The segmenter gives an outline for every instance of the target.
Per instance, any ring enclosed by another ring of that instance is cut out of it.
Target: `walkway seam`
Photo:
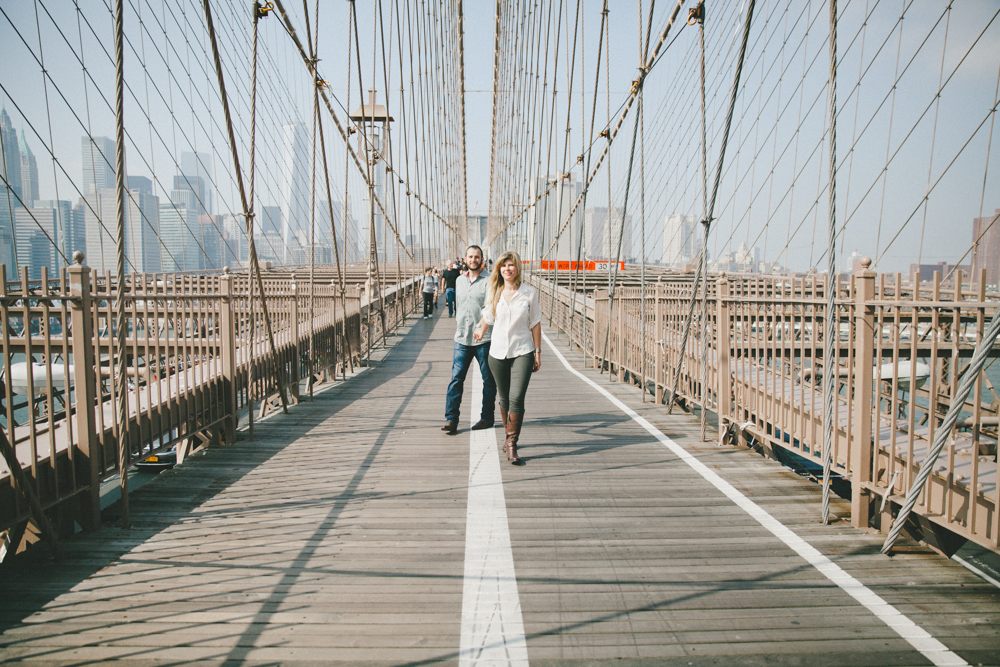
[[[525,667],[529,664],[514,566],[495,428],[470,431],[469,491],[468,496],[459,667],[506,665]],[[469,412],[471,425],[477,421],[481,413],[483,382],[477,365],[473,363],[472,399]]]
[[[573,367],[543,332],[544,340],[566,369],[591,386],[604,396],[748,514],[821,573],[865,607],[935,665],[942,666],[961,666],[969,664],[894,607],[880,597],[734,487],[720,476],[605,389]]]

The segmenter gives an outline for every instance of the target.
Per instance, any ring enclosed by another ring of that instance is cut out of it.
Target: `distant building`
[[[270,233],[281,234],[281,208],[277,206],[261,206],[258,214],[258,225],[259,233],[265,234]]]
[[[1000,214],[1000,209],[996,209],[995,214],[973,219],[972,241],[973,245],[972,264],[973,273],[977,274],[982,269],[986,269],[986,284],[995,286],[1000,285],[1000,220],[996,220]]]
[[[969,264],[957,265],[952,265],[945,262],[940,262],[936,264],[910,264],[909,276],[919,275],[919,280],[922,282],[933,280],[934,272],[940,272],[941,279],[945,278],[955,270],[959,270],[963,271],[965,276],[969,276],[971,267]],[[859,261],[855,267],[855,271],[859,271],[863,268]]]
[[[309,161],[308,138],[305,126],[300,121],[282,126],[282,165],[280,195],[281,229],[283,256],[275,260],[280,263],[292,260],[297,242],[295,235],[296,231],[309,228]]]
[[[131,190],[126,198],[125,223],[125,236],[126,272],[157,272],[161,270],[160,255],[160,245],[157,239],[158,215],[158,198],[139,189]],[[97,189],[86,197],[87,206],[84,211],[86,232],[87,264],[96,270],[115,272],[117,265],[117,191],[114,187]]]
[[[36,200],[34,210],[50,210],[54,216],[54,239],[70,264],[72,264],[72,254],[78,250],[86,252],[86,242],[85,219],[82,212],[82,206],[78,212],[68,200]],[[51,266],[62,267],[64,262],[53,247],[52,251],[57,262]]]
[[[34,206],[34,202],[39,198],[39,194],[38,171],[35,157],[27,144],[23,129],[22,129],[18,144],[20,156],[21,183],[22,193],[21,197],[26,207]]]
[[[204,260],[202,248],[199,239],[201,231],[196,207],[190,207],[185,203],[169,202],[158,205],[160,237],[164,245],[162,256],[162,270],[166,272],[199,271],[204,269]]]
[[[83,175],[81,192],[85,196],[101,189],[112,189],[116,187],[115,166],[115,144],[112,139],[105,137],[89,137],[85,136],[81,138],[82,148],[82,159]]]
[[[529,243],[524,254],[533,259],[541,259],[562,261],[575,260],[583,223],[583,211],[578,207],[570,221],[563,227],[582,190],[582,184],[573,177],[564,179],[550,176],[534,179],[529,185],[528,202],[534,202],[537,197],[542,196],[527,212],[526,236]],[[546,255],[549,248],[558,239],[558,245]]]
[[[757,246],[750,250],[745,243],[741,243],[736,251],[721,254],[716,260],[711,263],[712,270],[745,273],[755,273],[762,271],[761,253]]]
[[[702,231],[696,216],[692,214],[672,214],[666,216],[663,233],[661,263],[666,266],[679,267],[690,264],[696,263],[701,251],[702,239]]]
[[[14,253],[15,245],[11,231],[13,227],[13,210],[21,206],[21,162],[17,134],[5,109],[0,109],[0,175],[3,179],[0,183],[0,262],[8,267],[8,279],[17,275],[13,269],[18,263]]]
[[[623,227],[622,210],[616,207],[612,208],[609,216],[608,207],[593,207],[586,210],[583,225],[584,231],[583,258],[610,260],[618,258],[622,261],[626,260],[631,252],[631,241],[629,233],[631,215],[625,218]],[[621,249],[619,254],[619,241],[621,245]],[[577,260],[574,253],[573,261]]]

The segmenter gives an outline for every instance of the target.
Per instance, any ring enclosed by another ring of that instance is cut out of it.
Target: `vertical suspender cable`
[[[828,185],[829,205],[828,276],[823,388],[824,399],[823,432],[823,475],[821,521],[825,524],[829,522],[830,482],[832,462],[832,451],[835,428],[835,401],[839,360],[835,359],[835,339],[838,335],[838,317],[835,304],[838,280],[836,268],[836,79],[837,51],[837,0],[829,0],[830,19],[829,30],[829,74],[828,89],[829,111],[829,142]],[[870,363],[862,359],[858,363]]]
[[[597,62],[596,60],[594,94],[593,96],[589,137],[583,147],[592,145],[596,113],[596,108],[600,70],[601,55],[603,48],[604,33],[607,14],[607,0],[604,0],[601,16],[602,16],[599,32]],[[582,268],[581,264],[584,259],[582,250],[584,234],[581,233],[578,243],[577,262],[577,273],[579,274]],[[576,291],[574,286],[571,296],[569,331],[572,332],[573,322],[575,315],[575,303]],[[586,311],[583,319],[583,326],[582,345],[585,362],[587,353],[586,321]],[[591,151],[586,151],[587,159],[582,173],[587,174],[590,170]],[[583,271],[584,310],[586,310],[586,271]],[[582,208],[586,210],[587,187],[582,193]],[[581,39],[581,62],[586,62],[583,56],[583,47],[585,40]],[[586,112],[581,101],[581,116]],[[581,131],[584,124],[585,118],[581,118]],[[581,99],[584,94],[583,85],[581,85]],[[595,343],[594,353],[595,357],[597,352]],[[610,200],[607,208],[610,212]],[[595,312],[595,327],[596,325],[596,310]]]
[[[115,94],[116,148],[117,237],[116,278],[117,371],[115,379],[118,421],[118,436],[120,484],[122,508],[121,525],[123,529],[130,528],[128,485],[128,470],[130,463],[130,448],[128,434],[126,335],[125,290],[125,179],[124,134],[124,59],[123,0],[117,0],[115,8],[115,40],[116,86]]]
[[[253,234],[253,211],[244,186],[236,142],[224,80],[224,76],[210,6],[210,0],[203,0],[203,4],[208,32],[213,53],[219,87],[234,165],[235,176],[247,225],[247,231],[250,250],[251,280],[256,280],[256,287],[260,295],[261,307],[273,365],[278,392],[282,405],[283,412],[287,414],[288,401],[286,396],[280,362],[277,352],[264,291]],[[258,5],[254,2],[254,45],[257,41]],[[255,83],[256,60],[254,60],[254,71],[253,78]],[[255,113],[252,108],[251,112],[253,125]]]
[[[640,339],[641,343],[640,358],[640,374],[642,386],[641,398],[644,403],[647,388],[646,375],[646,247],[645,190],[644,129],[644,107],[643,92],[641,88],[638,94],[639,134],[640,169],[640,269]],[[639,41],[643,44],[642,15],[642,8],[640,0],[638,16],[639,20]],[[642,53],[642,61],[645,62],[648,53],[649,37],[649,30],[647,27],[645,43],[645,47]],[[650,0],[649,21],[650,27],[655,5],[655,0]]]
[[[316,70],[319,26],[318,15],[319,4],[317,0],[315,13],[316,33],[314,43],[309,21],[308,0],[303,0],[303,6],[307,35],[307,39],[310,49],[310,71],[313,94],[312,142],[311,159],[310,200],[310,245],[309,278],[309,341],[308,368],[309,378],[307,384],[310,398],[313,398],[314,370],[314,338],[315,306],[314,301],[315,285],[316,175],[317,127],[319,121],[319,85]],[[297,291],[292,297],[298,299]],[[299,363],[297,358],[295,364]]]
[[[708,333],[707,295],[708,285],[707,250],[711,214],[708,211],[707,154],[706,80],[705,35],[705,5],[703,1],[697,6],[698,16],[700,55],[701,157],[703,216],[702,264],[700,270],[703,277],[702,298],[702,346],[701,369],[701,388],[700,441],[704,442],[706,434],[708,395],[707,371],[709,338]],[[696,295],[697,285],[693,285],[692,300]],[[683,360],[683,354],[679,362]]]
[[[464,14],[463,10],[464,0],[457,0],[457,23],[459,79],[460,127],[461,133],[460,138],[461,184],[462,190],[461,211],[463,220],[467,220],[468,214],[467,179],[467,154],[466,131],[465,86],[464,45]],[[400,41],[403,35],[399,35]]]
[[[698,270],[696,272],[692,289],[688,315],[686,320],[673,381],[668,400],[668,415],[672,411],[693,317],[699,283],[707,270],[707,241],[714,209],[720,184],[724,158],[728,142],[735,102],[744,63],[749,33],[755,4],[755,0],[750,0],[748,4],[738,61],[730,96],[729,104],[711,198],[708,205],[705,218],[702,222],[704,226],[704,238]]]
[[[609,153],[610,147],[616,138],[636,99],[640,85],[634,85],[633,90],[627,98],[614,126],[608,130],[607,143],[583,185],[583,190],[571,209],[566,219],[562,221],[561,227],[565,227],[580,205],[583,197]],[[642,83],[656,61],[670,31],[685,0],[678,0],[657,40],[652,53],[641,66],[638,76],[638,84]],[[541,257],[547,256],[554,247],[553,242]]]

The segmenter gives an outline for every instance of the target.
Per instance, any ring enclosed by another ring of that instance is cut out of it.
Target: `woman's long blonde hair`
[[[516,270],[514,281],[519,288],[522,282],[522,263],[518,254],[512,251],[506,251],[495,262],[493,271],[489,279],[487,299],[494,317],[496,316],[496,306],[503,290],[505,282],[500,270],[501,266],[508,261],[512,261],[514,263]]]

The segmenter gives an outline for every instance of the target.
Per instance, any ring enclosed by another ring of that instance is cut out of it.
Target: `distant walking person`
[[[446,302],[448,309],[449,317],[454,317],[456,309],[456,282],[461,273],[456,262],[451,262],[448,267],[442,274],[444,281]]]
[[[427,319],[432,317],[433,309],[433,304],[435,297],[435,281],[432,272],[432,268],[428,267],[424,273],[422,288],[422,292],[424,311],[423,318]]]
[[[467,273],[460,275],[456,280],[457,316],[451,380],[448,387],[446,397],[445,424],[441,429],[451,435],[457,432],[465,379],[473,359],[477,359],[483,379],[483,399],[480,419],[471,429],[476,430],[494,427],[496,387],[489,365],[488,358],[491,345],[488,329],[480,331],[477,338],[473,339],[473,330],[480,318],[486,298],[487,276],[483,274],[483,254],[480,246],[472,245],[467,248],[465,260],[469,268]]]
[[[539,371],[541,364],[541,315],[537,291],[530,286],[522,283],[522,261],[516,253],[508,251],[500,256],[490,279],[486,305],[473,335],[474,341],[482,338],[489,327],[493,326],[489,363],[499,393],[500,411],[505,429],[505,451],[509,461],[517,466],[523,463],[516,450],[524,414],[526,392],[532,373]]]

